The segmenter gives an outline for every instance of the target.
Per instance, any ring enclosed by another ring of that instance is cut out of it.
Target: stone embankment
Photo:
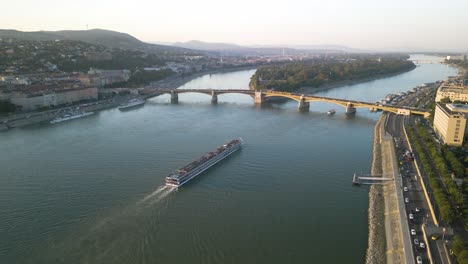
[[[386,133],[385,123],[388,114],[383,114],[376,126],[374,132],[374,141],[372,171],[372,175],[385,175],[389,178],[391,174],[396,180],[387,184],[371,186],[369,194],[369,230],[368,247],[366,255],[366,263],[412,263],[411,260],[414,260],[411,248],[411,242],[403,239],[409,237],[409,229],[406,221],[402,217],[402,204],[398,192],[399,190],[397,186],[401,185],[395,160],[395,154],[393,148],[393,138]],[[405,254],[405,246],[408,250]]]
[[[374,185],[370,187],[369,196],[369,209],[368,214],[369,227],[368,248],[366,254],[366,264],[376,264],[385,263],[386,258],[385,245],[384,209],[384,202],[382,186],[378,185]],[[380,130],[380,126],[383,125],[384,116],[382,115],[375,127],[374,132],[373,159],[371,171],[372,175],[377,175],[382,174],[381,159]]]

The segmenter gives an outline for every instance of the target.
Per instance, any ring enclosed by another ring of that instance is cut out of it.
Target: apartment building
[[[442,139],[445,144],[452,146],[462,146],[463,144],[466,128],[466,121],[468,113],[468,107],[464,105],[446,104],[448,105],[437,103],[436,106],[434,120],[434,128],[437,135]]]

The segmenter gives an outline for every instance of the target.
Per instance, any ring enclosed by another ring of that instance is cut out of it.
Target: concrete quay
[[[366,256],[366,263],[406,263],[410,264],[415,263],[415,257],[412,248],[412,244],[404,202],[402,183],[396,158],[393,139],[386,131],[388,114],[383,114],[375,128],[374,139],[374,151],[372,169],[372,173],[376,175],[381,174],[395,179],[387,184],[375,186],[371,186],[369,196],[370,200],[369,205],[369,244]]]
[[[116,107],[123,101],[121,100],[104,100],[96,102],[65,107],[49,110],[38,112],[22,113],[4,116],[0,117],[0,131],[6,131],[10,128],[20,127],[42,122],[47,122],[53,119],[62,115],[64,111],[70,110],[79,107],[83,111],[99,111],[105,109]]]

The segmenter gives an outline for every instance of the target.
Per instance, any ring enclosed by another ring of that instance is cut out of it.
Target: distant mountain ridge
[[[96,45],[101,45],[110,48],[117,48],[133,50],[142,50],[150,52],[171,52],[175,53],[190,52],[195,52],[184,48],[146,43],[128,34],[114,31],[98,29],[84,30],[74,30],[52,31],[41,31],[27,32],[15,30],[4,30],[0,29],[0,38],[4,39],[11,38],[30,41],[66,40],[80,41]]]
[[[173,46],[199,50],[211,51],[228,50],[234,50],[245,49],[249,47],[244,47],[236,44],[224,43],[215,43],[205,42],[197,40],[190,40],[192,41],[184,42],[179,42],[173,43]]]
[[[174,46],[198,50],[220,52],[239,55],[244,54],[248,54],[267,55],[274,54],[278,55],[283,53],[288,54],[295,54],[307,52],[316,53],[324,53],[328,52],[337,53],[342,53],[344,52],[351,53],[370,52],[368,51],[351,48],[345,46],[337,45],[263,45],[245,46],[229,43],[212,43],[195,40],[184,42],[177,42],[172,44]]]

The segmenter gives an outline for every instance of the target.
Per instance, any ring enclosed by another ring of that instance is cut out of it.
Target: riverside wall
[[[371,185],[369,192],[369,204],[368,217],[369,227],[368,246],[366,254],[366,264],[376,264],[385,263],[386,256],[385,233],[384,221],[385,213],[383,190],[381,185]],[[371,170],[372,175],[382,174],[381,157],[380,132],[380,128],[384,120],[384,115],[382,115],[374,129],[373,158]]]

